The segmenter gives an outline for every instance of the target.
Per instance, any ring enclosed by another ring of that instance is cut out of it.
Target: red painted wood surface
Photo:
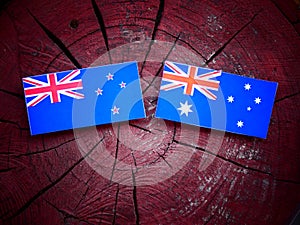
[[[2,224],[283,224],[287,222],[300,201],[300,159],[299,146],[300,66],[299,13],[299,1],[293,1],[285,5],[280,1],[258,0],[164,1],[82,1],[68,0],[64,1],[12,0],[1,3],[0,20],[0,147],[0,216]],[[81,130],[78,136],[70,131],[30,137],[22,87],[21,78],[30,75],[90,66],[100,57],[100,64],[126,61],[135,57],[128,53],[133,45],[127,45],[121,51],[119,47],[137,41],[146,45],[137,53],[142,60],[139,65],[144,93],[147,119],[126,123],[96,127],[99,142],[91,138],[95,132],[92,128]],[[217,69],[262,79],[276,81],[279,85],[267,140],[226,133],[224,137],[213,131],[153,119],[158,91],[162,60],[176,58],[180,60]],[[173,171],[174,175],[152,185],[140,185],[165,176],[164,171]],[[101,149],[105,149],[115,161],[104,161]],[[88,157],[78,146],[83,141],[91,152]],[[146,41],[151,39],[167,42],[157,49],[153,43]],[[197,57],[185,56],[180,47],[186,49]],[[125,163],[130,170],[122,171],[121,163]],[[95,170],[97,161],[102,166]],[[150,60],[157,56],[156,63]]]

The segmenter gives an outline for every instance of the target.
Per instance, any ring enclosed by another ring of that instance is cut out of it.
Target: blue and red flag
[[[160,118],[193,125],[225,131],[257,137],[266,138],[278,83],[255,79],[219,71],[171,62],[166,62],[164,68],[156,113],[156,117]]]
[[[53,73],[23,78],[23,83],[30,126],[31,133],[32,135],[96,125],[136,119],[145,117],[144,108],[136,61],[127,63],[117,64],[98,67]]]

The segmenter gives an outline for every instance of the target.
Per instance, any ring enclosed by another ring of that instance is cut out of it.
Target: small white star
[[[188,113],[190,112],[194,112],[190,109],[192,106],[193,105],[188,105],[188,103],[186,100],[184,104],[180,102],[180,105],[182,105],[178,108],[177,109],[181,111],[180,114],[180,116],[184,114],[188,117]]]
[[[117,108],[115,105],[111,110],[113,114],[113,115],[118,114],[119,114],[119,109],[121,108]]]
[[[240,120],[240,121],[237,122],[237,126],[241,128],[242,127],[244,126],[244,122]]]
[[[252,109],[249,105],[247,108],[247,111],[251,111]]]
[[[126,83],[124,83],[123,81],[119,84],[121,88],[125,88],[126,87]]]
[[[254,101],[256,104],[260,104],[261,103],[261,99],[258,97],[257,98],[256,97]]]
[[[245,90],[250,90],[251,89],[251,85],[248,83],[244,85]]]
[[[234,97],[233,96],[229,96],[227,99],[228,102],[231,103],[234,101]]]
[[[97,96],[102,95],[103,89],[102,91],[99,87],[95,92],[96,92]]]
[[[108,80],[113,80],[113,77],[114,75],[110,73],[106,76]]]

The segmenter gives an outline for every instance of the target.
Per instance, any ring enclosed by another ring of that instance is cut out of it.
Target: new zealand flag
[[[83,127],[109,123],[136,119],[145,117],[144,109],[138,71],[136,62],[127,62],[129,63],[116,64],[98,67],[47,74],[23,78],[23,82],[29,121],[32,135]]]

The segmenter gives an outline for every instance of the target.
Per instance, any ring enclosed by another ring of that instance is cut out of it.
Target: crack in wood
[[[83,219],[81,219],[81,218],[69,213],[64,210],[60,209],[52,203],[49,201],[45,199],[44,200],[45,202],[56,210],[61,214],[63,215],[65,221],[67,218],[71,218],[80,221],[78,222],[83,222],[89,224],[93,224],[88,221]]]
[[[164,155],[166,154],[166,150],[163,154],[158,153],[160,152],[155,151],[159,157],[163,159],[166,164],[172,169],[173,169],[172,165],[167,161]],[[155,161],[150,164],[153,164],[157,161],[159,160],[157,158]],[[170,142],[169,142],[168,145],[172,143]],[[170,146],[166,147],[169,148],[169,147]]]
[[[150,133],[151,133],[153,132],[149,130],[140,126],[130,123],[129,122],[129,126],[131,126],[144,131]]]
[[[165,1],[164,0],[160,0],[159,6],[156,17],[154,27],[152,32],[151,39],[149,46],[144,59],[141,67],[140,74],[142,74],[143,70],[149,54],[150,54],[151,49],[153,44],[156,37],[156,32],[157,34],[158,27],[160,24],[163,14],[165,5]]]
[[[162,62],[160,67],[156,73],[154,77],[151,81],[150,83],[149,81],[149,84],[142,92],[143,95],[146,91],[147,93],[147,91],[152,85],[157,77],[158,77],[162,70],[164,63],[163,64]]]
[[[199,11],[197,11],[191,8],[186,7],[186,5],[190,5],[189,6],[191,5],[189,1],[187,1],[187,4],[181,4],[180,7],[181,8],[187,11],[189,12],[187,13],[192,13],[198,16],[199,15]]]
[[[93,175],[97,172],[94,170],[93,169],[92,174],[86,182],[83,183],[87,186],[87,187],[81,198],[75,207],[74,210],[77,211],[77,209],[80,205],[87,195],[88,192],[90,188],[90,186],[88,186],[88,185],[90,181],[93,177]]]
[[[248,26],[252,23],[257,16],[261,13],[262,9],[261,10],[254,14],[251,19],[238,30],[226,41],[223,45],[208,58],[205,63],[208,65],[211,61],[215,58],[225,49],[227,45],[231,43],[232,40],[236,37]]]
[[[298,33],[294,26],[293,25],[297,24],[299,21],[299,19],[295,20],[297,21],[292,21],[284,12],[274,0],[271,0],[271,1],[274,5],[280,12],[283,16],[292,26],[297,33]]]
[[[2,10],[6,10],[5,9],[11,0],[3,0],[1,1],[0,2],[0,13]]]
[[[162,153],[163,158],[170,167],[172,168],[172,167],[164,158],[165,154],[168,152],[171,145],[172,144],[173,144],[175,140],[177,125],[176,127],[176,122],[173,122],[174,127],[173,129],[173,133],[171,142],[168,142],[167,147],[163,154]]]
[[[136,169],[137,172],[138,170],[136,159],[134,155],[134,151],[131,149],[130,148],[131,152],[131,155],[133,159],[134,165]]]
[[[282,179],[274,178],[275,181],[280,182],[293,184],[298,185],[300,185],[300,181],[291,180],[287,179]]]
[[[19,125],[20,124],[14,121],[7,120],[3,119],[0,119],[0,123],[4,123],[11,124],[17,126],[20,131],[24,130],[29,131],[29,128],[24,128]]]
[[[207,59],[203,56],[205,55],[203,55],[195,48],[189,43],[188,42],[184,40],[179,38],[178,42],[179,41],[187,45],[188,46],[205,61],[207,61]],[[160,31],[174,38],[178,38],[176,36],[164,30],[160,29],[157,29]]]
[[[113,175],[114,175],[114,171],[116,166],[118,155],[119,148],[119,144],[120,140],[119,141],[120,129],[120,123],[118,123],[117,138],[116,142],[117,140],[116,146],[115,157],[114,161],[111,175],[110,180],[111,184],[112,183]]]
[[[17,169],[17,167],[9,167],[11,168],[1,169],[0,168],[0,173],[10,172],[11,171],[15,169]]]
[[[291,180],[287,179],[279,179],[275,177],[272,173],[254,168],[246,165],[244,165],[233,160],[227,158],[223,156],[221,156],[203,148],[189,144],[174,140],[175,143],[188,147],[204,152],[222,160],[227,162],[244,169],[259,173],[267,175],[272,177],[275,181],[288,183],[300,185],[300,181]]]
[[[143,94],[150,88],[161,72],[163,68],[164,64],[164,63],[168,58],[171,53],[175,47],[178,40],[179,40],[181,33],[179,33],[170,49],[167,54],[163,60],[163,62],[162,62],[160,67],[156,73],[154,77],[149,84],[142,92],[142,94]]]
[[[191,22],[190,22],[184,18],[180,16],[178,16],[176,15],[175,17],[180,20],[182,20],[182,21],[191,25],[195,28],[194,29],[198,30],[202,30],[204,29],[197,26],[197,25]],[[204,35],[206,35],[206,37],[210,39],[216,44],[219,42],[216,41],[210,36],[205,32]]]
[[[74,141],[77,139],[73,138],[71,139],[59,144],[59,145],[46,149],[45,150],[45,146],[44,145],[44,149],[39,151],[31,152],[20,154],[15,156],[15,158],[19,158],[24,156],[28,156],[38,154],[44,153],[49,151],[54,150],[64,145]]]
[[[157,104],[158,99],[156,98],[153,99],[148,101],[154,106],[158,105]],[[161,130],[160,129],[160,131],[161,131]]]
[[[116,28],[123,29],[123,27],[140,27],[140,26],[136,24],[124,23],[125,24],[121,24],[106,26],[107,30],[108,29]]]
[[[136,185],[135,174],[133,170],[132,171],[133,188],[133,195],[134,211],[136,220],[135,221],[136,225],[139,225],[140,224],[139,213],[138,207],[137,196],[137,189]]]
[[[117,213],[116,215],[117,211],[117,205],[118,201],[119,189],[120,191],[119,186],[119,185],[117,182],[117,189],[115,198],[115,202],[113,210],[113,218],[112,225],[115,225],[116,221]]]
[[[168,152],[171,145],[172,144],[175,142],[176,130],[176,122],[173,123],[174,125],[172,139],[171,141],[167,143],[167,146],[163,153],[163,154],[158,153],[160,152],[155,151],[159,157],[159,158],[150,163],[151,164],[152,164],[156,163],[159,159],[160,158],[162,158],[171,169],[173,168],[171,164],[166,160],[165,156],[167,152]]]
[[[82,67],[80,64],[72,54],[70,51],[60,39],[56,36],[44,25],[28,10],[27,10],[28,12],[35,21],[45,33],[49,38],[50,39],[58,46],[69,59],[75,66],[76,68],[81,69]]]
[[[4,89],[0,88],[0,92],[2,92],[9,95],[16,97],[24,101],[24,96],[25,98],[24,94],[20,94],[9,91]]]
[[[8,151],[9,152],[0,152],[0,155],[13,155],[13,153],[12,153]],[[9,151],[9,146],[8,149]],[[9,141],[10,143],[10,140]]]
[[[154,22],[156,22],[156,20],[151,18],[142,17],[138,16],[134,16],[136,17],[133,17],[134,21],[139,20],[144,20]]]
[[[282,146],[281,143],[281,132],[280,125],[280,121],[278,121],[277,124],[277,146]],[[276,107],[274,108],[276,111],[277,115],[280,115],[279,108],[280,107]]]
[[[85,199],[90,188],[89,186],[88,186],[82,196],[79,201],[75,207],[75,211],[76,211],[84,199]]]
[[[34,195],[14,213],[6,219],[4,220],[10,220],[18,216],[19,215],[29,207],[33,202],[39,198],[48,191],[56,185],[61,181],[76,167],[90,155],[93,151],[104,139],[104,137],[96,143],[86,154],[77,161],[68,169],[60,176],[55,180],[51,183],[43,188]]]
[[[181,145],[195,149],[206,153],[216,157],[230,163],[242,168],[265,174],[273,176],[272,175],[272,174],[268,172],[246,166],[243,165],[230,159],[224,157],[214,153],[210,151],[200,147],[185,143],[175,140],[174,141],[174,142],[180,145]]]
[[[275,103],[282,101],[286,99],[288,99],[292,97],[296,96],[300,94],[300,92],[296,92],[296,93],[291,94],[283,97],[276,100],[275,99]]]
[[[103,38],[105,43],[106,49],[107,50],[110,62],[111,63],[112,63],[112,59],[111,57],[110,50],[108,42],[108,38],[104,21],[102,14],[95,0],[91,0],[92,6],[95,14],[97,18],[98,23],[100,27],[100,29],[102,33]]]
[[[164,10],[165,2],[164,0],[160,0],[160,2],[156,17],[154,27],[152,34],[152,35],[151,39],[154,40],[155,40],[156,35],[158,26],[159,26],[163,15]]]
[[[89,197],[85,203],[86,206],[92,205],[96,203],[97,202],[101,201],[102,197],[103,198],[102,196],[98,197],[96,196],[104,191],[108,189],[113,187],[115,184],[116,183],[111,183],[106,187],[105,187],[94,194],[90,196]],[[91,215],[90,218],[93,214],[97,214],[99,213],[99,209],[94,207],[92,211],[89,207],[84,208],[84,206],[82,209],[77,211],[78,214],[87,214]],[[92,201],[89,201],[90,200]]]
[[[90,32],[77,39],[65,47],[69,48],[68,49],[73,46],[73,45],[77,43],[83,39],[99,31],[101,31],[100,29],[96,29],[96,30]],[[61,52],[55,56],[48,64],[46,68],[45,73],[47,73],[50,66],[63,52]]]
[[[291,225],[299,225],[300,223],[300,204],[299,206],[298,204],[297,209],[293,216],[290,218],[290,222],[286,224]]]

